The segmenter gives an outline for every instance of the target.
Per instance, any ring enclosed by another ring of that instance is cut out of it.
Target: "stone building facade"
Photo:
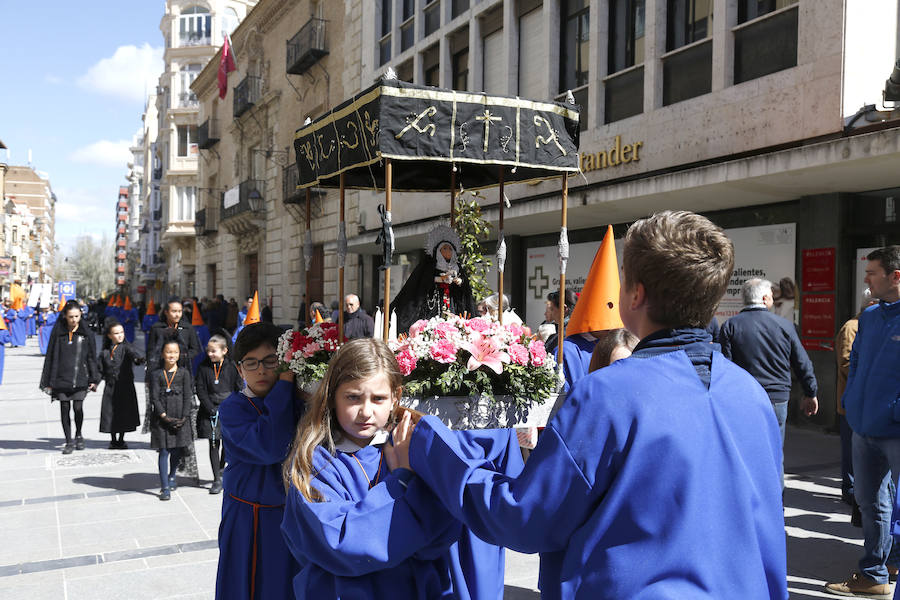
[[[48,175],[27,165],[9,165],[1,164],[0,170],[3,174],[0,188],[3,192],[0,220],[0,256],[12,259],[12,271],[8,276],[0,274],[0,285],[5,291],[14,278],[19,278],[25,283],[29,277],[36,282],[51,282],[54,276],[53,269],[55,251],[55,213],[56,197],[52,190]]]
[[[360,88],[360,37],[363,2],[261,0],[232,34],[237,70],[228,74],[226,95],[220,99],[217,77],[221,54],[214,56],[191,85],[199,100],[199,199],[196,220],[196,294],[205,298],[219,294],[240,301],[258,290],[261,301],[271,305],[275,323],[295,323],[307,290],[312,300],[331,302],[338,297],[335,249],[338,227],[338,192],[317,190],[312,195],[309,225],[313,244],[308,279],[303,250],[307,221],[305,192],[295,191],[297,177],[293,144],[294,132],[308,118],[315,118]],[[346,193],[346,219],[349,232],[358,230],[357,193]],[[356,291],[359,280],[358,260],[348,255],[345,280],[347,291]]]

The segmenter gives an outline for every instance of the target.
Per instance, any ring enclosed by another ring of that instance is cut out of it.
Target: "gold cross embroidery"
[[[490,125],[492,121],[502,121],[501,117],[492,116],[489,110],[485,110],[482,116],[476,116],[475,119],[484,122],[484,134],[483,151],[487,152],[488,148],[489,134]]]

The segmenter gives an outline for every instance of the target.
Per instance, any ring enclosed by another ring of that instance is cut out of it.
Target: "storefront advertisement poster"
[[[835,330],[835,294],[804,294],[802,298],[801,319],[801,337],[806,338],[830,338],[834,336]]]
[[[836,251],[834,247],[807,249],[802,250],[802,291],[807,292],[833,291],[835,287],[835,259]]]
[[[720,323],[740,311],[743,305],[740,290],[746,280],[755,277],[765,278],[776,284],[785,276],[795,281],[796,247],[796,223],[783,223],[781,224],[730,229],[724,231],[732,241],[735,249],[735,267],[724,297],[720,303],[715,314]],[[524,317],[528,325],[534,328],[543,321],[547,293],[559,288],[559,267],[556,245],[526,249],[526,301]],[[566,287],[576,292],[581,290],[601,240],[598,235],[598,240],[593,242],[570,244],[570,254],[566,277]],[[616,251],[621,273],[622,250],[623,239],[616,239]],[[793,313],[793,308],[789,305],[788,312]]]

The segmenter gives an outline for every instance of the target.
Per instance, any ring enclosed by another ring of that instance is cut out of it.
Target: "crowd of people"
[[[276,348],[283,329],[262,318],[238,316],[233,348],[222,303],[168,301],[148,330],[145,353],[133,347],[120,320],[106,318],[100,355],[77,302],[67,301],[49,339],[41,385],[60,405],[66,452],[83,449],[83,401],[104,380],[100,430],[111,435],[110,448],[125,448],[124,434],[140,426],[132,365],[145,365],[151,447],[159,451],[160,500],[167,500],[177,484],[174,474],[198,435],[208,440],[214,493],[223,492],[216,598],[503,598],[504,548],[540,555],[539,587],[544,598],[628,598],[641,596],[691,598],[788,598],[783,498],[783,443],[793,375],[802,390],[801,410],[809,416],[818,412],[817,379],[793,323],[778,314],[794,288],[757,278],[742,284],[743,311],[719,325],[712,317],[734,269],[733,245],[721,229],[694,213],[665,211],[633,223],[625,236],[622,285],[607,304],[618,313],[610,326],[582,320],[585,299],[568,292],[562,301],[565,332],[556,330],[561,298],[550,293],[544,320],[535,333],[554,352],[563,336],[567,399],[530,445],[514,430],[450,431],[439,419],[401,408],[402,375],[393,351],[373,336],[374,323],[353,293],[344,298],[346,343],[338,350],[314,392],[297,390],[292,372],[280,370]],[[841,381],[843,493],[863,531],[863,555],[851,577],[825,585],[825,593],[889,599],[892,550],[891,510],[900,466],[900,343],[900,246],[888,246],[867,255],[866,281],[870,302],[837,334],[836,352]],[[337,319],[336,309],[314,301],[299,314],[300,325]],[[515,316],[504,297],[482,301],[486,318]],[[202,342],[185,309],[201,310],[210,332]]]

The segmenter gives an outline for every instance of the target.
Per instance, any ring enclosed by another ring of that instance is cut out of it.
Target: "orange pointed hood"
[[[324,322],[324,320],[321,314],[318,309],[317,310],[316,308],[315,313],[314,323],[318,324]]]
[[[196,301],[192,301],[193,305],[191,325],[194,326],[200,326],[205,325],[200,309]]]
[[[246,326],[251,324],[260,323],[260,313],[258,297],[258,292],[254,292],[253,299],[249,308],[243,324]]]
[[[5,319],[0,314],[0,331],[7,330],[8,328],[5,322]]]
[[[156,308],[154,302],[155,301],[151,298],[145,314],[148,315],[156,315]]]
[[[566,336],[594,331],[624,328],[618,309],[620,285],[617,259],[612,229],[610,225],[596,254],[584,286],[569,320],[566,330]]]
[[[128,311],[132,310],[133,306],[131,302],[130,297],[126,297],[124,304],[124,311]]]
[[[65,306],[65,305],[67,301],[65,296],[64,295],[60,297],[60,302],[58,306],[57,312],[61,312]]]

